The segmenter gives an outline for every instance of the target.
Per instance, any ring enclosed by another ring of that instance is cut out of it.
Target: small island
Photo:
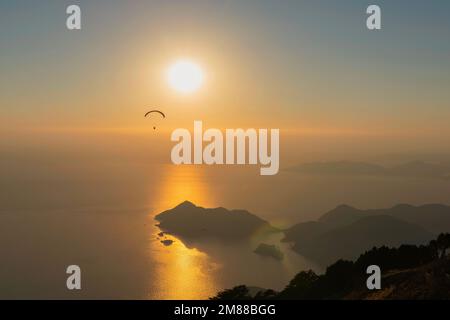
[[[161,240],[161,243],[165,245],[165,246],[169,246],[173,244],[174,241],[172,240],[166,239],[168,240]]]
[[[258,255],[271,257],[275,259],[280,261],[283,260],[284,256],[283,252],[276,246],[262,243],[254,250],[254,253],[258,254]]]
[[[231,240],[236,241],[245,239],[249,239],[252,235],[271,233],[280,231],[272,226],[266,221],[252,214],[245,210],[228,210],[224,208],[205,208],[197,206],[190,202],[186,201],[173,208],[159,214],[154,218],[160,222],[158,226],[162,232],[195,239],[211,237],[223,240]]]

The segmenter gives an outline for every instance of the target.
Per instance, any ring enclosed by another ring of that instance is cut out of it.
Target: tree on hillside
[[[435,291],[437,297],[448,298],[447,272],[448,260],[437,262],[433,260],[445,258],[450,247],[450,232],[438,236],[436,240],[430,241],[428,245],[402,245],[397,248],[389,248],[385,246],[369,250],[362,254],[355,262],[343,260],[339,260],[327,268],[324,274],[318,275],[311,270],[298,273],[282,291],[278,293],[273,290],[265,290],[258,292],[253,298],[246,286],[240,286],[220,292],[213,300],[249,300],[253,299],[264,300],[279,299],[283,300],[332,299],[341,299],[347,297],[353,292],[358,292],[367,277],[366,271],[368,266],[374,264],[380,266],[385,275],[390,269],[400,271],[425,266],[432,270],[443,270],[431,275],[437,284],[444,278],[444,285],[441,284],[445,292]],[[409,272],[405,272],[401,277],[407,280]],[[441,265],[440,269],[435,267]],[[418,286],[425,285],[419,283]],[[402,274],[398,272],[394,274]]]
[[[440,256],[441,260],[442,258],[446,257],[446,252],[449,247],[450,249],[450,234],[448,233],[443,233],[438,236],[438,237],[435,244],[440,252],[439,258]]]
[[[234,288],[225,290],[218,293],[216,297],[211,298],[211,300],[248,300],[252,298],[250,295],[248,287],[247,288],[245,285],[235,286]]]
[[[311,291],[319,278],[320,277],[311,270],[307,271],[302,271],[295,276],[286,287],[279,295],[279,299],[310,299]]]
[[[439,259],[439,246],[437,240],[431,240],[428,246],[432,254],[433,258],[434,259]]]
[[[267,300],[275,298],[277,295],[279,293],[271,289],[269,289],[267,290],[260,291],[255,295],[254,299],[257,300]]]

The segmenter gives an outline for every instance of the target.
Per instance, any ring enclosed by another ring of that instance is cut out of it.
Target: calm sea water
[[[448,202],[447,190],[450,182],[432,180],[326,177],[304,176],[283,172],[273,177],[260,177],[258,168],[173,166],[169,165],[149,165],[143,162],[106,162],[72,161],[59,159],[29,162],[22,158],[2,163],[0,227],[0,298],[72,298],[201,299],[210,297],[222,289],[241,284],[269,288],[282,289],[299,270],[312,269],[321,273],[323,268],[294,253],[276,237],[269,239],[252,239],[247,243],[229,244],[216,241],[188,242],[172,237],[174,244],[166,248],[156,236],[160,231],[155,225],[154,215],[185,200],[207,207],[243,208],[282,227],[298,222],[316,218],[321,214],[339,204],[346,203],[365,208],[389,206],[398,203]],[[282,262],[256,255],[252,251],[261,241],[279,243],[286,255]],[[66,274],[65,268],[73,263],[82,267],[82,291],[70,292],[65,289]]]

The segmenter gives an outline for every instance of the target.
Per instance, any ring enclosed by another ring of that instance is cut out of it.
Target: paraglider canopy
[[[145,114],[145,118],[146,117],[154,113],[160,114],[163,118],[166,118],[165,114],[161,111],[157,110],[152,110],[148,112]],[[156,130],[156,128],[154,125],[153,129]]]
[[[158,113],[164,118],[166,117],[164,113],[162,111],[156,110],[152,110],[148,112],[145,114],[145,118],[146,117],[151,114],[154,113]]]

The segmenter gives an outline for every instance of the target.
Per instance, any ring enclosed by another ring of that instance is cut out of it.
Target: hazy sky
[[[193,120],[203,120],[207,126],[239,127],[280,127],[318,132],[335,131],[391,132],[402,134],[441,136],[448,133],[450,70],[450,1],[286,1],[251,0],[241,1],[152,1],[136,0],[42,1],[9,0],[0,2],[0,106],[2,127],[19,131],[28,128],[134,128],[148,126],[141,115],[152,105],[169,114],[163,129],[192,125]],[[205,85],[195,94],[182,95],[168,87],[164,74],[168,67],[181,56],[191,59],[203,67],[206,77]],[[365,22],[367,5],[376,3],[382,7],[382,30],[374,32],[366,29]],[[65,10],[68,4],[80,4],[82,11],[82,31],[67,31]]]
[[[280,289],[299,269],[309,269],[309,265],[292,264],[288,254],[286,264],[260,265],[260,258],[238,249],[208,243],[207,256],[196,250],[190,255],[180,239],[167,249],[154,234],[159,233],[151,216],[187,200],[206,207],[244,208],[283,227],[315,218],[342,203],[361,208],[389,207],[398,204],[450,203],[450,180],[395,177],[373,177],[294,174],[282,169],[302,162],[344,160],[377,162],[423,160],[450,161],[450,0],[308,0],[0,0],[0,215],[0,250],[2,257],[0,272],[0,295],[29,297],[66,297],[64,266],[75,263],[83,266],[88,285],[87,298],[135,297],[172,298],[177,294],[199,293],[203,284],[213,293],[240,283]],[[204,127],[237,128],[280,128],[280,173],[274,176],[260,176],[259,166],[174,166],[170,160],[170,131],[184,126],[192,130],[193,120],[203,120]],[[187,58],[200,65],[206,75],[203,87],[191,94],[181,94],[169,86],[164,74],[179,58]],[[369,31],[366,27],[366,9],[371,3],[382,6],[382,31]],[[66,30],[66,8],[73,3],[82,6],[82,31]],[[144,119],[144,113],[157,107],[168,115],[165,120]],[[242,264],[259,266],[241,270]]]

